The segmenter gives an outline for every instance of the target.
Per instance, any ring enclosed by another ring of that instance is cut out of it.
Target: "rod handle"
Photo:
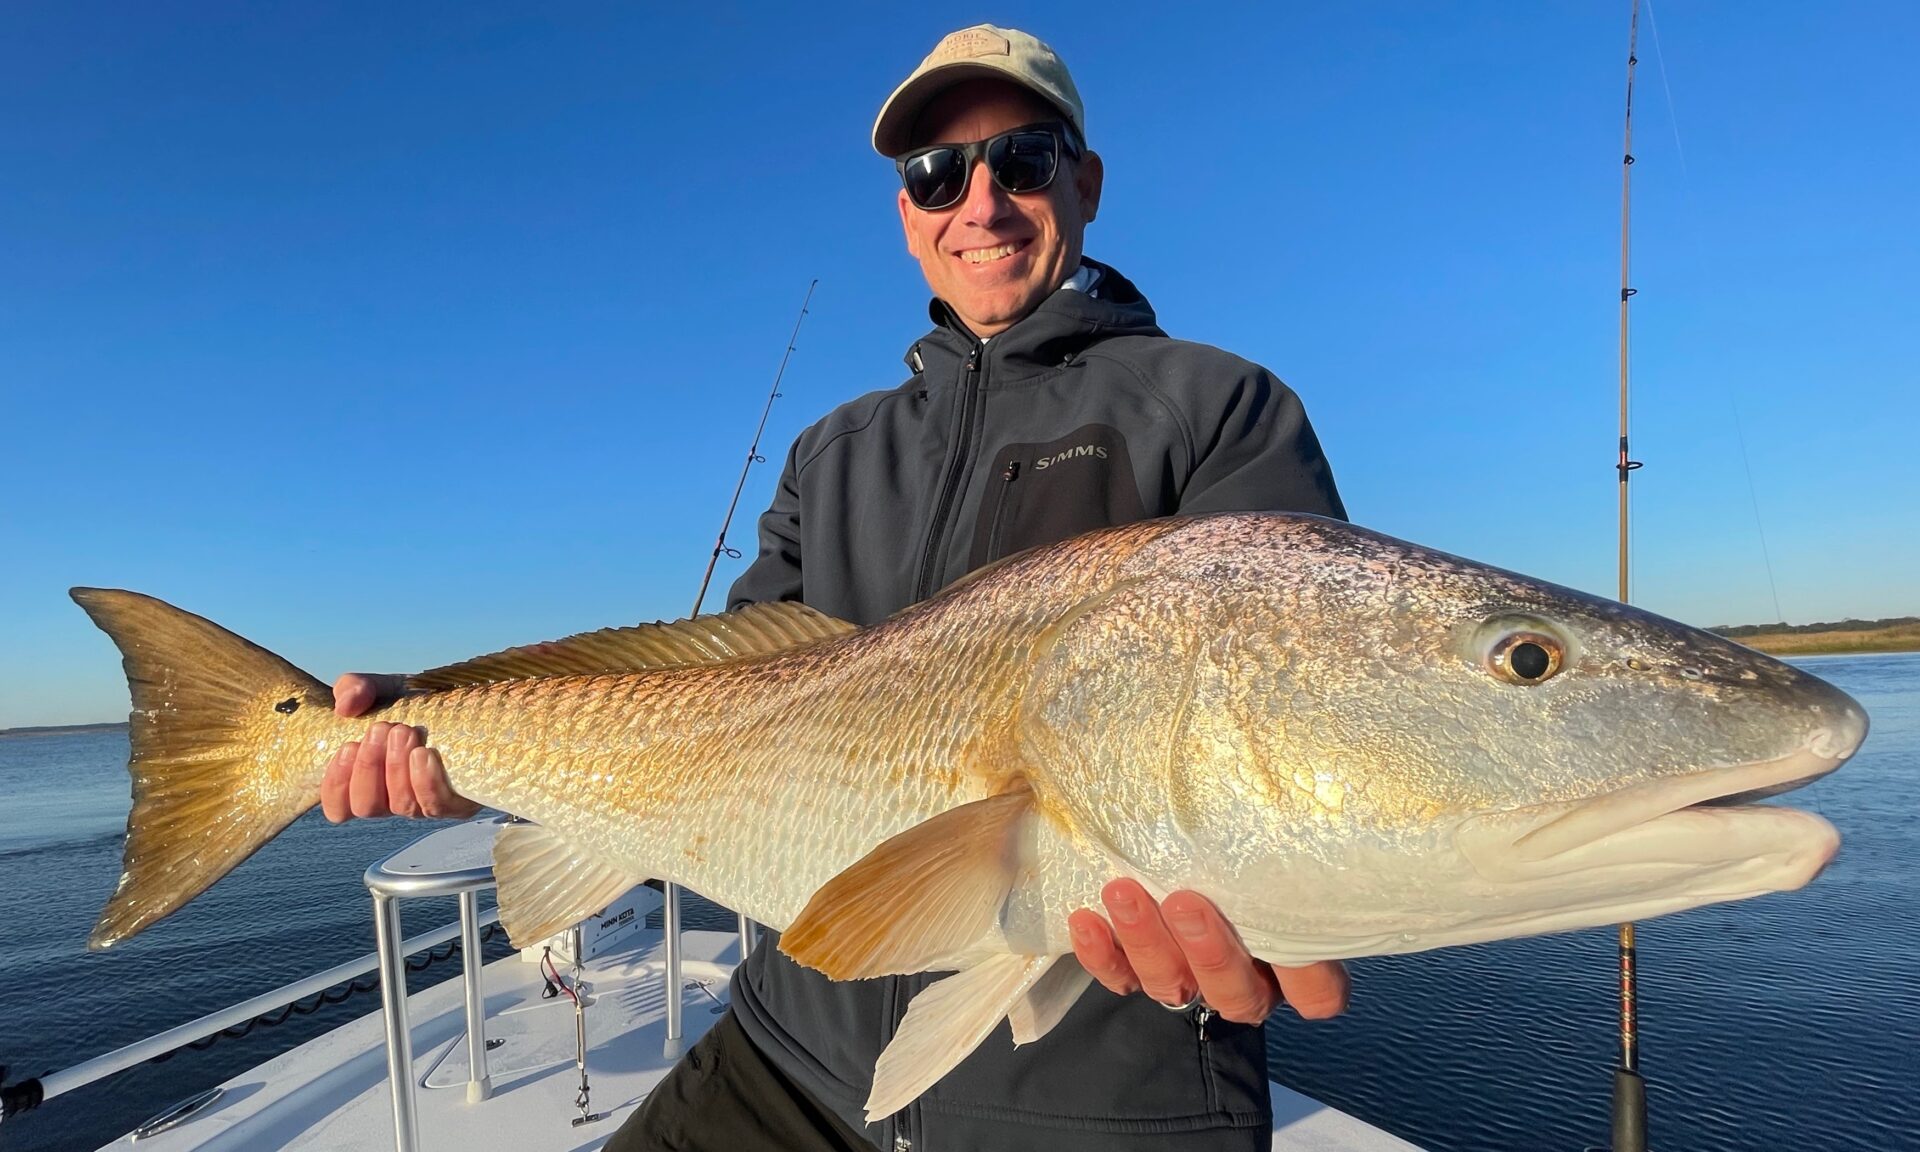
[[[1615,1070],[1612,1104],[1612,1152],[1646,1152],[1646,1125],[1647,1117],[1645,1080],[1636,1072],[1621,1068]]]

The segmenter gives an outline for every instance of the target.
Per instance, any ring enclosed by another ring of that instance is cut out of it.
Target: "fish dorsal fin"
[[[501,826],[492,847],[500,920],[515,948],[532,946],[599,911],[645,879],[609,865],[584,852],[540,824],[512,823]]]
[[[919,972],[973,944],[993,926],[1015,878],[1019,862],[1017,827],[1031,809],[1032,793],[1023,782],[1015,790],[952,808],[888,839],[821,887],[780,937],[779,948],[797,962],[840,980]]]
[[[903,1020],[876,1063],[872,1087],[866,1105],[866,1118],[871,1124],[907,1106],[968,1056],[1029,993],[1039,985],[1061,957],[1001,954],[934,983],[914,997]]]
[[[732,612],[707,614],[675,622],[602,629],[557,640],[516,647],[412,675],[406,684],[413,690],[431,690],[507,680],[629,672],[718,662],[744,656],[770,654],[853,632],[855,627],[796,602],[751,604]]]

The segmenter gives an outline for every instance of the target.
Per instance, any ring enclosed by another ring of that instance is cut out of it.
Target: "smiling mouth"
[[[960,261],[973,265],[987,264],[1010,257],[1025,249],[1029,244],[1030,240],[1018,240],[992,247],[969,249],[957,252]]]

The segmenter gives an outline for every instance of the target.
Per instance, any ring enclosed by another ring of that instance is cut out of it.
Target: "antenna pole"
[[[1621,277],[1619,307],[1619,438],[1616,468],[1618,476],[1618,600],[1629,601],[1629,478],[1642,463],[1631,459],[1629,448],[1629,301],[1636,293],[1629,280],[1630,181],[1633,163],[1631,119],[1634,72],[1637,61],[1637,31],[1640,0],[1633,0],[1627,68],[1626,103],[1622,171],[1621,243]],[[1646,1085],[1638,1070],[1637,999],[1637,963],[1634,923],[1619,925],[1618,947],[1620,1063],[1615,1072],[1612,1103],[1612,1152],[1646,1152]]]

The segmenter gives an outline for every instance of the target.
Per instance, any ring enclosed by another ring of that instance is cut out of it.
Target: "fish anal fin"
[[[1007,1013],[1016,1046],[1032,1043],[1046,1035],[1067,1013],[1091,984],[1093,977],[1072,956],[1063,956],[1011,1004]]]
[[[869,1124],[903,1109],[966,1058],[1057,961],[1058,957],[1002,954],[936,982],[915,997],[894,1036],[877,1061],[865,1113]]]
[[[1032,792],[1023,782],[1014,790],[955,807],[890,838],[822,886],[780,937],[779,948],[797,962],[842,980],[926,971],[938,960],[955,955],[980,939],[994,924],[1019,867],[1018,830],[1020,820],[1031,811]]]
[[[497,681],[571,675],[595,675],[678,667],[779,652],[853,632],[855,627],[794,601],[746,605],[737,611],[703,615],[675,622],[602,629],[557,640],[512,648],[409,676],[407,686],[414,690],[436,690]]]
[[[492,849],[501,923],[515,948],[525,948],[551,936],[597,912],[645,879],[594,858],[539,824],[509,823],[499,829]]]

